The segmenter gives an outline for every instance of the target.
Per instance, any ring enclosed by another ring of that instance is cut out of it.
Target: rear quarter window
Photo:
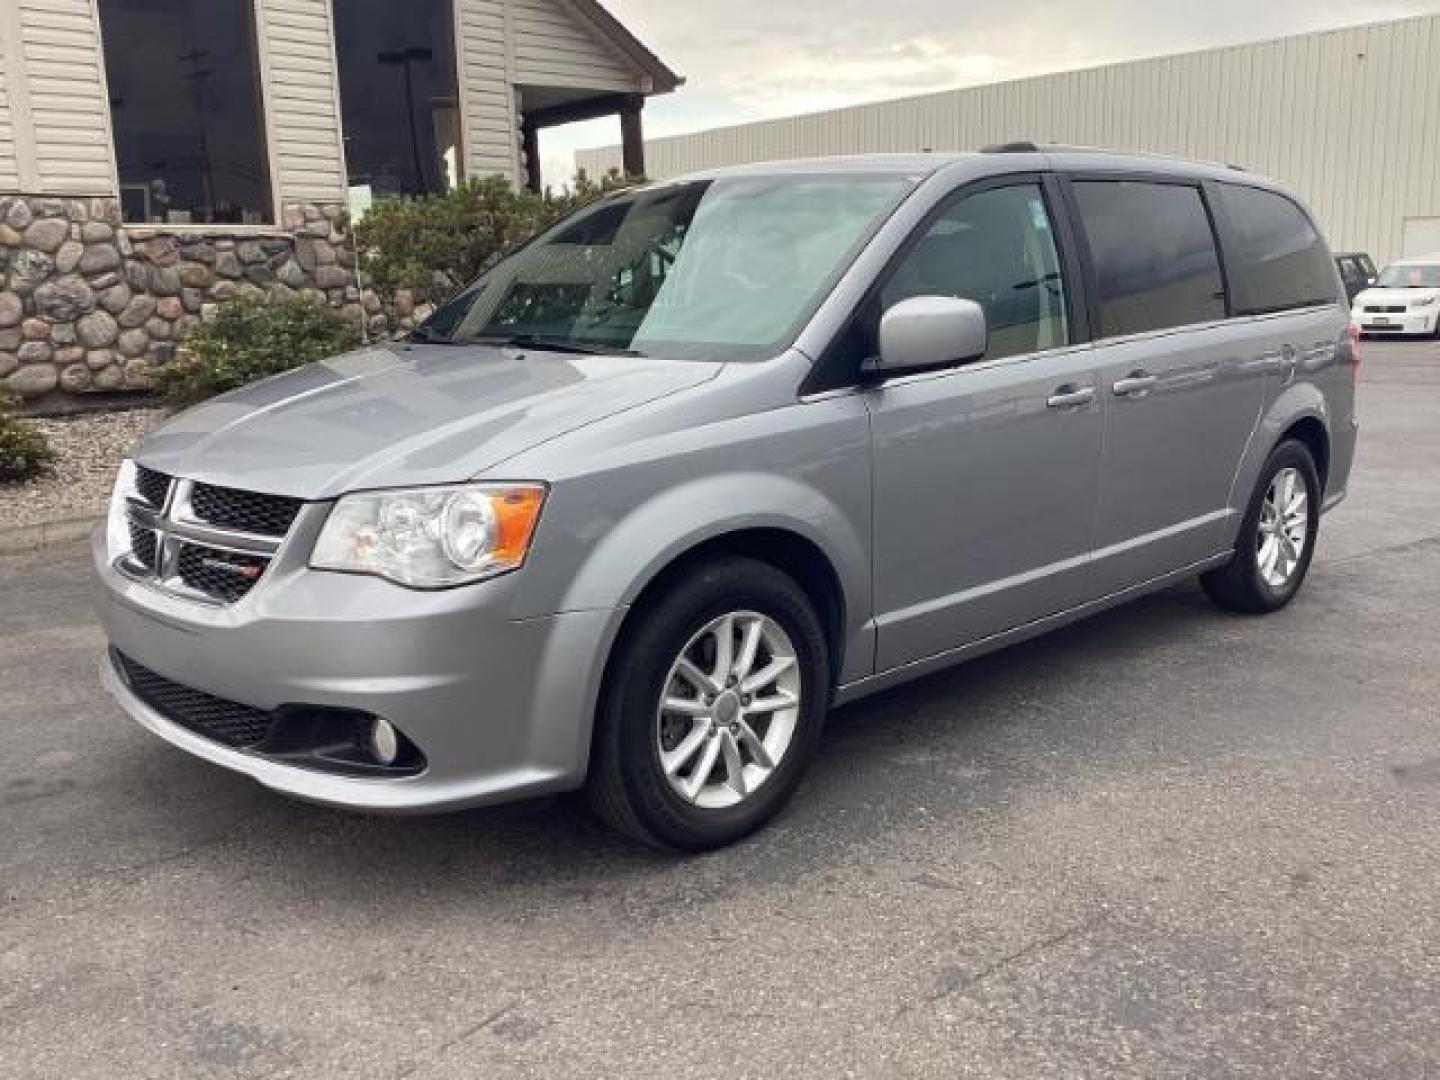
[[[1220,197],[1230,234],[1229,269],[1235,291],[1236,315],[1259,314],[1334,303],[1338,298],[1334,264],[1324,241],[1305,213],[1292,200],[1276,192],[1234,184],[1220,184]]]

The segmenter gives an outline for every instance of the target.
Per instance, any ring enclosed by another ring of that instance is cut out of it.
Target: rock
[[[81,239],[88,244],[111,242],[114,238],[114,229],[108,222],[91,220],[84,223],[81,229]]]
[[[238,278],[243,276],[244,268],[238,256],[233,251],[219,251],[216,258],[215,273],[221,277],[228,278]]]
[[[205,294],[203,290],[198,288],[184,288],[181,292],[181,301],[184,311],[192,313],[198,313],[204,301]]]
[[[34,221],[24,232],[24,242],[29,247],[49,254],[54,253],[69,236],[70,226],[69,221],[62,218],[49,218]]]
[[[117,246],[123,257],[128,258],[134,256],[134,245],[128,233],[121,232],[117,235],[116,242]]]
[[[83,362],[86,355],[86,350],[83,346],[72,345],[65,348],[57,349],[52,358],[54,365],[61,368]]]
[[[317,266],[326,265],[334,265],[337,261],[337,254],[334,247],[324,240],[314,239],[303,239],[296,245],[296,257],[304,269],[313,273]]]
[[[318,287],[323,289],[342,288],[349,286],[350,282],[350,275],[340,267],[332,265],[328,266],[317,266],[314,277],[315,282]]]
[[[94,310],[96,306],[96,298],[93,291],[83,278],[73,275],[69,275],[47,282],[36,290],[34,300],[36,313],[54,322],[72,322],[82,315]]]
[[[51,343],[57,347],[74,345],[78,339],[76,324],[72,323],[60,323],[52,326],[50,336]]]
[[[157,314],[161,319],[172,321],[179,317],[183,312],[183,305],[179,297],[164,297],[157,304]]]
[[[47,340],[50,334],[50,324],[44,320],[32,317],[25,319],[21,326],[22,334],[26,340]]]
[[[143,294],[134,296],[118,316],[118,325],[122,328],[131,329],[141,326],[154,315],[159,302],[152,296]]]
[[[179,281],[183,287],[194,288],[206,288],[213,282],[213,273],[209,266],[198,263],[184,263],[179,267],[178,272]]]
[[[202,322],[210,322],[218,317],[220,308],[218,303],[207,303],[202,306],[201,313],[201,318]]]
[[[89,205],[85,199],[69,199],[66,204],[66,214],[72,222],[86,222],[89,217]]]
[[[61,370],[59,378],[59,385],[62,390],[73,393],[82,391],[88,388],[92,381],[92,373],[82,362],[65,367]]]
[[[267,290],[267,296],[273,302],[287,302],[292,301],[298,297],[298,293],[290,287],[280,283],[274,283]]]
[[[300,205],[287,205],[282,212],[282,226],[287,231],[294,232],[302,227],[306,219],[304,207]]]
[[[77,334],[80,342],[92,349],[108,347],[116,341],[119,331],[119,326],[115,318],[106,311],[100,309],[81,318],[77,326]]]
[[[11,261],[11,270],[10,285],[13,292],[28,296],[50,277],[54,269],[54,262],[52,257],[38,250],[26,249],[18,252]]]
[[[177,296],[182,286],[180,276],[177,270],[172,267],[155,267],[151,272],[150,290],[158,296]]]
[[[136,357],[145,353],[149,345],[149,337],[144,329],[128,329],[119,334],[118,345],[120,353],[126,357]]]
[[[185,314],[175,321],[174,328],[174,339],[179,340],[187,336],[200,325],[201,319],[195,314]]]
[[[6,378],[18,368],[18,357],[12,352],[0,351],[0,378]]]
[[[0,352],[12,352],[19,347],[22,340],[22,334],[19,328],[0,329]]]
[[[208,265],[213,265],[216,259],[217,251],[214,245],[207,241],[194,241],[181,244],[181,252],[183,259]]]
[[[22,365],[6,379],[9,389],[23,398],[39,397],[54,390],[58,384],[58,371],[50,364],[38,364],[25,366],[22,360]]]
[[[302,299],[311,303],[322,306],[327,304],[327,295],[322,291],[312,287],[301,289],[299,294]]]
[[[398,317],[407,318],[413,314],[415,307],[414,291],[407,289],[399,289],[394,296],[394,308]]]
[[[61,246],[55,255],[56,268],[58,272],[63,274],[72,272],[79,266],[85,251],[84,245],[79,240],[67,240]]]
[[[99,303],[102,308],[113,315],[117,315],[124,310],[131,301],[134,295],[129,286],[123,283],[117,283],[99,294]]]
[[[64,218],[67,213],[67,204],[63,199],[53,198],[33,200],[32,209],[37,218]]]
[[[95,371],[92,383],[93,390],[118,390],[124,383],[124,371],[119,362]]]
[[[223,301],[231,299],[237,294],[238,288],[234,282],[230,281],[222,281],[215,284],[209,291],[210,297],[218,301]]]
[[[33,222],[33,214],[26,200],[18,198],[10,207],[6,215],[6,224],[15,230],[22,232]]]
[[[93,371],[98,371],[107,367],[115,362],[115,352],[109,348],[92,350],[86,355],[86,364]]]
[[[255,264],[246,266],[245,277],[255,285],[269,285],[273,280],[273,273],[268,265],[262,264]]]
[[[268,239],[259,241],[260,246],[268,258],[276,256],[289,255],[293,248],[293,242],[283,239]]]
[[[123,263],[118,249],[110,244],[96,244],[86,248],[79,264],[81,273],[88,276],[118,269]]]
[[[147,389],[151,387],[150,372],[151,364],[142,358],[135,358],[126,364],[124,370],[124,382],[127,387],[139,389]],[[162,354],[153,358],[157,364],[163,364],[170,359],[172,355],[165,355],[162,350]]]
[[[364,308],[368,314],[374,315],[383,311],[383,304],[379,295],[372,290],[367,289],[362,293],[361,302]]]
[[[0,221],[0,246],[9,247],[19,247],[23,242],[23,238],[22,234],[7,224]]]
[[[235,250],[235,254],[242,263],[249,265],[266,262],[267,253],[260,243],[253,241],[245,241],[238,244]]]
[[[292,289],[300,289],[308,283],[308,278],[305,271],[295,259],[290,259],[285,262],[276,275],[279,282]]]
[[[171,338],[173,331],[171,323],[162,318],[156,317],[146,323],[144,329],[149,335],[153,341],[166,341]]]
[[[148,291],[150,286],[150,271],[146,264],[138,260],[134,260],[126,263],[125,268],[126,279],[130,288],[139,294]]]
[[[91,286],[97,293],[112,287],[120,282],[120,277],[117,272],[111,271],[88,279]]]
[[[141,254],[154,265],[161,267],[172,267],[180,261],[179,244],[171,237],[161,236],[146,241],[140,248]]]
[[[121,209],[118,200],[107,198],[96,198],[91,200],[90,214],[92,220],[105,222],[113,227],[119,225],[121,221]]]
[[[24,312],[24,303],[21,297],[11,292],[0,291],[0,328],[14,326],[21,322]]]
[[[264,290],[248,282],[239,285],[236,290],[236,298],[251,302],[262,302],[266,295]]]
[[[52,346],[46,341],[26,341],[19,347],[16,354],[22,366],[28,364],[42,364],[50,361],[53,351]]]

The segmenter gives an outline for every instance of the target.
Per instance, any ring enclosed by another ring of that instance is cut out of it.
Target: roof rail
[[[1025,153],[1032,153],[1039,152],[1040,147],[1032,141],[1021,140],[983,146],[980,152],[994,154]]]

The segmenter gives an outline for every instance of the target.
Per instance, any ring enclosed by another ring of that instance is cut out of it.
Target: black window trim
[[[1250,319],[1275,316],[1295,312],[1317,310],[1342,304],[1348,310],[1350,306],[1344,276],[1318,222],[1306,206],[1285,191],[1265,185],[1226,178],[1222,180],[1207,180],[1215,220],[1222,249],[1230,252],[1238,266],[1241,246],[1237,230],[1226,212],[1221,190],[1222,186],[1241,188],[1268,194],[1283,200],[1295,208],[1309,225],[1329,256],[1328,260],[1337,288],[1335,295],[1327,299],[1314,298],[1295,303],[1267,308],[1241,308],[1236,300],[1231,318]]]
[[[844,360],[837,351],[853,325],[939,218],[964,199],[987,191],[1029,185],[1040,189],[1056,245],[1065,290],[1068,341],[1044,352],[1073,348],[1091,341],[1091,313],[1083,290],[1077,238],[1073,230],[1069,210],[1058,183],[1058,174],[1050,169],[992,175],[963,182],[940,197],[896,248],[829,342],[799,390],[800,398],[865,385],[861,372],[843,370]],[[968,369],[987,362],[983,359],[966,363],[951,362],[929,369],[930,373]],[[1002,358],[1006,361],[1022,361],[1038,353],[1030,353]]]
[[[1137,170],[1065,170],[1057,176],[1065,198],[1067,215],[1072,221],[1082,269],[1089,324],[1094,330],[1092,341],[1102,343],[1176,333],[1214,325],[1236,318],[1232,280],[1221,220],[1211,186],[1216,182],[1204,177]],[[1191,188],[1197,192],[1206,215],[1220,273],[1225,314],[1221,318],[1146,330],[1123,335],[1102,335],[1101,330],[1100,294],[1093,255],[1086,235],[1075,189],[1076,184],[1090,182],[1140,183]]]

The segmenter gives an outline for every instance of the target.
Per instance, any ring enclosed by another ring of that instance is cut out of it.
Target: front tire
[[[758,829],[781,809],[798,785],[818,743],[829,701],[830,664],[823,627],[804,592],[790,577],[769,564],[749,558],[721,557],[695,567],[633,613],[609,667],[598,713],[588,791],[595,810],[612,826],[645,844],[663,849],[696,852],[726,845]]]
[[[1228,564],[1201,577],[1202,585],[1211,599],[1223,609],[1248,614],[1268,614],[1287,606],[1299,591],[1308,572],[1318,536],[1322,488],[1310,450],[1300,441],[1288,440],[1280,444],[1267,459],[1241,526],[1234,555]]]

